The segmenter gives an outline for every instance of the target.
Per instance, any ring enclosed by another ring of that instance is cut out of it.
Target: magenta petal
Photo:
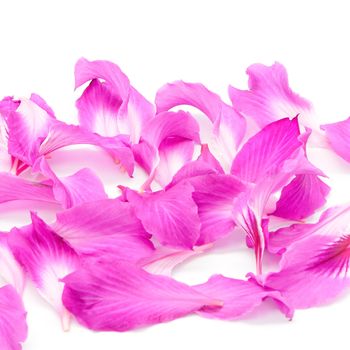
[[[342,205],[344,206],[333,207],[328,209],[323,212],[318,222],[311,224],[294,224],[288,227],[281,228],[274,232],[270,233],[268,250],[273,253],[283,253],[289,246],[298,241],[315,234],[322,235],[330,235],[349,231],[350,227],[350,205]]]
[[[280,271],[268,274],[263,283],[266,287],[280,291],[287,301],[293,308],[300,309],[316,306],[329,302],[342,292],[344,289],[350,285],[347,273],[349,268],[350,250],[350,235],[323,236],[316,234],[292,245],[282,257]]]
[[[270,176],[278,174],[284,162],[290,158],[296,150],[300,148],[302,144],[299,140],[300,135],[297,117],[292,120],[283,119],[270,124],[264,128],[245,143],[232,164],[231,173],[245,181],[255,183],[261,180],[266,176]]]
[[[69,329],[69,316],[61,301],[63,285],[59,280],[76,269],[79,262],[78,257],[72,248],[36,215],[32,212],[32,225],[27,226],[20,229],[15,228],[11,230],[8,241],[11,249],[17,260],[28,274],[31,279],[43,297],[49,303],[54,307],[61,317],[63,329]]]
[[[47,202],[53,203],[57,203],[53,193],[52,186],[42,183],[35,182],[24,179],[7,173],[0,172],[0,203],[16,200],[29,200]]]
[[[158,91],[156,98],[157,112],[165,111],[180,105],[189,105],[199,109],[209,118],[213,125],[213,132],[216,139],[209,145],[211,149],[216,149],[219,153],[225,163],[230,164],[239,145],[244,135],[246,126],[244,118],[231,107],[227,105],[221,100],[219,96],[213,93],[207,89],[201,84],[186,83],[182,81],[178,81],[164,86]]]
[[[346,120],[330,124],[322,125],[320,128],[324,130],[332,148],[338,155],[350,163],[350,146],[349,142],[350,136],[350,118],[346,119]]]
[[[153,246],[149,239],[150,235],[145,231],[140,221],[135,215],[133,210],[130,204],[117,200],[108,199],[86,203],[57,214],[57,220],[52,226],[55,232],[65,239],[79,254],[86,256],[94,257],[107,256],[126,260],[135,261],[150,255],[153,251]]]
[[[50,125],[55,122],[55,119],[43,109],[31,100],[22,99],[20,104],[16,111],[10,114],[7,120],[9,138],[8,148],[9,154],[17,158],[27,164],[32,165],[37,157],[39,152],[40,141],[46,137],[48,133]]]
[[[209,298],[190,287],[165,276],[153,275],[133,265],[122,262],[115,262],[106,268],[103,264],[96,262],[75,272],[63,279],[65,286],[63,297],[63,301],[68,310],[73,313],[79,322],[91,329],[103,331],[125,331],[143,326],[169,321],[189,314],[206,305],[213,307],[221,306],[221,301]]]
[[[14,288],[10,284],[1,288],[0,289],[0,346],[1,350],[18,350],[22,349],[21,343],[26,340],[28,331],[26,320],[26,313],[21,299]]]
[[[288,185],[283,188],[280,198],[276,204],[276,210],[271,214],[284,218],[292,220],[301,220],[315,213],[316,210],[323,206],[326,202],[326,198],[331,188],[323,182],[317,175],[309,174],[304,174],[302,175],[297,175]]]
[[[107,199],[107,195],[105,192],[104,187],[101,181],[91,170],[86,168],[80,170],[74,174],[69,176],[59,178],[50,167],[45,159],[41,158],[38,165],[38,169],[41,173],[52,181],[53,185],[53,192],[56,200],[65,208],[69,208],[86,202],[90,202],[103,199]]]
[[[288,85],[288,78],[286,70],[283,65],[276,63],[271,66],[267,66],[260,64],[251,65],[247,70],[249,77],[249,91],[237,89],[231,86],[229,88],[229,95],[234,107],[240,112],[247,116],[251,117],[261,128],[272,122],[284,118],[293,118],[299,114],[302,119],[308,124],[312,123],[312,117],[313,111],[311,103],[293,92]]]
[[[93,91],[86,96],[78,104],[78,108],[82,110],[82,105],[85,105],[83,109],[91,111],[97,109],[102,112],[94,115],[84,113],[81,117],[85,119],[85,123],[90,123],[93,119],[95,132],[96,127],[105,134],[107,132],[108,136],[115,136],[120,133],[130,135],[132,143],[138,143],[141,135],[142,129],[146,122],[154,116],[153,106],[134,88],[130,84],[129,80],[116,64],[106,61],[89,61],[82,58],[77,63],[75,69],[76,88],[88,81],[96,79],[102,79],[106,82],[101,92],[101,85],[93,87],[98,91]],[[111,107],[117,100],[121,102],[116,104],[117,116],[114,108],[111,116]],[[109,131],[105,128],[111,128],[103,124],[108,120],[109,125],[113,125],[113,129]],[[110,134],[112,130],[118,132],[113,135]],[[94,105],[89,107],[86,104]]]
[[[204,294],[223,301],[223,307],[215,309],[208,309],[205,307],[196,312],[200,315],[209,318],[215,318],[229,320],[240,318],[252,311],[262,303],[267,298],[271,298],[275,300],[281,311],[285,313],[286,317],[291,318],[293,313],[282,296],[278,291],[268,291],[258,284],[251,280],[246,281],[232,278],[228,278],[221,275],[213,275],[207,282],[200,285],[194,286],[194,289]]]
[[[147,232],[155,236],[162,245],[166,245],[175,248],[183,248],[192,249],[199,237],[200,229],[200,221],[197,207],[192,197],[194,189],[189,183],[181,183],[165,191],[153,192],[155,193],[141,195],[127,189],[127,199],[135,208],[136,214],[141,221]]]
[[[116,163],[120,163],[130,176],[134,169],[134,160],[132,152],[126,139],[122,136],[110,138],[100,136],[92,133],[78,126],[70,125],[61,122],[57,122],[51,126],[48,134],[41,144],[39,149],[40,155],[47,155],[54,151],[66,146],[75,145],[92,145],[100,147],[110,154]]]

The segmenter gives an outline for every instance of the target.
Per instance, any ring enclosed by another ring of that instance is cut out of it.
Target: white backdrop
[[[28,96],[32,91],[41,94],[53,108],[59,118],[71,122],[77,122],[74,101],[77,96],[73,90],[73,70],[75,61],[82,56],[90,59],[107,59],[119,64],[129,77],[135,87],[149,99],[153,99],[158,88],[166,82],[179,79],[192,82],[201,82],[227,99],[227,84],[245,88],[247,80],[245,68],[255,62],[270,64],[277,60],[287,67],[292,88],[315,104],[321,123],[344,119],[350,115],[350,52],[349,43],[350,25],[347,1],[191,1],[56,1],[0,1],[0,95]],[[293,321],[289,322],[280,314],[264,306],[243,320],[232,322],[206,320],[194,316],[128,333],[93,333],[75,324],[69,333],[62,333],[57,315],[31,290],[27,290],[25,301],[28,312],[29,338],[24,346],[25,350],[71,350],[153,349],[248,349],[346,348],[349,341],[350,298],[345,296],[330,306],[297,312]],[[175,277],[189,283],[204,282],[212,273],[222,273],[229,276],[243,277],[245,273],[254,269],[253,257],[244,248],[244,244],[232,238],[222,242],[209,256],[203,256],[184,265],[175,272]],[[344,203],[349,197],[350,166],[330,152],[325,156],[311,155],[319,166],[331,176],[330,182],[334,188],[329,200],[329,204]],[[29,216],[9,204],[0,206],[0,231],[27,222]],[[93,153],[90,159],[83,159],[83,165],[93,164]],[[43,207],[34,207],[41,212],[46,212]],[[99,175],[106,178],[101,169]]]

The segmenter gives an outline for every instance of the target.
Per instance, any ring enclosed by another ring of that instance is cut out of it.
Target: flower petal
[[[10,248],[17,260],[28,274],[31,279],[45,300],[52,305],[61,317],[62,325],[66,331],[69,327],[69,315],[63,305],[61,299],[62,297],[63,285],[59,280],[76,269],[79,263],[78,256],[71,247],[48,226],[36,214],[32,213],[31,216],[32,220],[32,224],[21,229],[15,228],[11,230],[8,240]]]
[[[83,204],[57,214],[57,220],[52,226],[53,230],[72,246],[79,254],[90,257],[103,256],[107,256],[132,261],[136,261],[153,253],[153,246],[149,239],[150,235],[145,231],[140,221],[135,215],[133,210],[130,204],[117,200],[107,199]]]
[[[235,109],[247,116],[251,117],[261,128],[270,123],[283,118],[293,118],[299,114],[303,124],[309,126],[313,124],[313,109],[311,103],[298,95],[289,88],[287,72],[284,66],[279,63],[275,63],[271,66],[267,66],[260,64],[251,65],[247,70],[249,77],[249,90],[240,90],[230,86],[229,89],[229,95]]]
[[[182,81],[178,81],[164,86],[157,92],[156,99],[157,113],[164,111],[180,105],[189,105],[198,109],[208,116],[213,125],[214,139],[210,141],[209,148],[214,152],[218,159],[222,157],[223,166],[230,165],[237,149],[245,133],[246,124],[244,118],[232,108],[224,103],[219,96],[208,90],[201,84],[186,83]]]
[[[108,125],[117,125],[111,130],[130,135],[132,143],[138,143],[141,135],[142,129],[146,122],[154,116],[154,112],[152,104],[145,99],[136,89],[131,86],[129,80],[116,64],[106,61],[94,61],[90,62],[82,58],[77,63],[75,69],[76,88],[88,81],[96,79],[102,79],[106,82],[104,92],[96,99],[91,99],[91,96],[87,97],[89,101],[95,105],[94,108],[95,109],[101,106],[101,99],[104,99],[103,106],[110,105],[110,101],[105,101],[113,96],[114,102],[116,98],[121,101],[118,111],[117,117],[114,124],[113,121],[114,117],[110,118],[110,108],[103,108],[103,113],[98,113],[97,115],[88,117],[87,120],[91,119],[94,120],[94,126],[99,125],[103,125],[104,121],[108,119]],[[108,136],[116,136],[117,134],[112,135],[103,127],[98,129],[108,133]],[[101,89],[93,94],[101,94]],[[84,114],[84,119],[87,117]]]
[[[28,331],[26,320],[26,313],[21,299],[14,288],[10,284],[0,288],[0,348],[3,350],[18,350],[22,349],[21,344],[19,344],[26,340]]]
[[[321,305],[330,301],[341,293],[345,288],[350,286],[350,282],[347,274],[349,266],[350,252],[350,236],[346,235],[342,236],[338,234],[331,236],[324,236],[316,234],[298,242],[294,243],[283,256],[281,262],[280,271],[268,274],[263,281],[265,287],[280,291],[287,301],[293,308],[300,309]]]
[[[268,291],[258,284],[251,280],[246,281],[232,278],[228,278],[221,275],[214,275],[206,282],[202,284],[194,286],[194,289],[204,294],[223,301],[223,307],[221,308],[207,310],[205,307],[196,312],[200,315],[209,318],[215,318],[229,320],[240,318],[257,308],[266,298],[272,298],[281,310],[288,318],[292,318],[293,312],[286,303],[281,294],[277,291]]]
[[[276,204],[276,210],[271,214],[284,218],[292,220],[301,220],[315,213],[316,210],[323,206],[326,202],[326,198],[331,188],[321,180],[317,175],[309,174],[303,174],[301,175],[296,175],[294,179],[288,185],[283,188],[280,198]]]
[[[298,241],[315,234],[322,235],[330,235],[342,232],[347,232],[350,228],[350,205],[344,205],[342,206],[333,207],[324,211],[317,223],[307,224],[294,224],[288,227],[281,228],[274,232],[271,232],[269,238],[269,243],[268,248],[270,252],[282,254],[289,246]]]
[[[80,170],[74,174],[69,176],[59,178],[50,167],[45,158],[41,158],[38,162],[36,169],[42,174],[51,180],[53,185],[53,193],[57,202],[61,203],[64,208],[69,208],[84,203],[108,198],[101,181],[91,170],[86,168]]]
[[[170,189],[142,195],[130,190],[126,191],[127,199],[135,208],[136,215],[141,221],[147,232],[155,236],[161,244],[175,248],[192,249],[199,237],[200,227],[200,221],[198,215],[198,209],[192,197],[194,189],[189,183],[180,183]]]
[[[346,120],[330,124],[321,125],[321,129],[323,129],[330,144],[334,151],[341,157],[350,163],[350,147],[349,143],[350,135],[350,118],[346,119]]]
[[[125,331],[139,327],[169,321],[189,314],[199,309],[205,305],[216,307],[222,304],[218,301],[207,297],[184,284],[176,281],[166,276],[153,275],[131,264],[123,262],[115,262],[107,267],[100,263],[96,262],[75,272],[63,279],[65,283],[65,289],[63,295],[63,301],[66,307],[74,314],[78,321],[90,329],[104,331]]]

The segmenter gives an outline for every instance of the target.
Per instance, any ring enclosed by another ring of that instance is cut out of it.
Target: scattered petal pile
[[[315,111],[311,103],[291,90],[285,68],[279,62],[267,67],[258,63],[248,68],[249,82],[247,91],[229,86],[230,105],[201,84],[178,81],[165,85],[157,92],[154,104],[146,100],[136,89],[118,66],[109,62],[80,59],[75,66],[75,86],[82,91],[76,103],[79,125],[69,125],[57,119],[54,112],[40,96],[32,94],[29,99],[6,97],[0,102],[0,203],[15,201],[30,210],[32,202],[43,202],[57,217],[50,223],[31,210],[29,224],[0,233],[0,275],[4,284],[0,289],[0,349],[20,349],[27,336],[26,311],[21,298],[27,284],[32,284],[59,315],[64,330],[68,330],[72,319],[96,331],[124,331],[171,320],[190,314],[202,317],[231,320],[243,317],[268,299],[290,320],[297,309],[308,308],[327,303],[345,291],[349,285],[350,237],[350,205],[325,206],[329,188],[326,174],[309,161],[307,153],[310,147],[327,147],[346,161],[350,161],[350,119],[326,125],[318,125]],[[232,234],[245,241],[255,258],[256,271],[248,272],[245,280],[216,274],[200,285],[187,285],[172,278],[172,270],[187,259],[210,253],[220,239]],[[84,168],[72,174],[59,175],[51,161],[56,151],[65,147],[67,160],[73,145],[83,151],[94,147],[105,153],[114,161],[115,175],[122,173],[133,178],[138,187],[126,187],[116,181],[113,186],[120,192],[114,199],[107,195],[105,186],[93,168]],[[265,265],[266,256],[274,256],[280,265],[272,270]],[[197,113],[207,116],[200,122]],[[318,221],[309,219],[318,212]],[[277,217],[279,227],[272,224]]]

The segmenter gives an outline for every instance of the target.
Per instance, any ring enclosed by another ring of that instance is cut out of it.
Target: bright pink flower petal
[[[7,241],[8,233],[0,233],[0,275],[4,280],[7,283],[13,286],[16,290],[18,294],[22,295],[24,290],[25,282],[24,274],[22,269],[15,258],[11,251]]]
[[[110,154],[114,161],[122,166],[128,173],[131,177],[134,169],[134,158],[128,142],[123,136],[110,138],[100,136],[92,133],[78,126],[70,125],[61,122],[57,122],[51,126],[48,134],[41,144],[39,149],[40,155],[47,155],[54,151],[67,146],[76,145],[91,145],[100,147]]]
[[[87,114],[84,112],[80,117],[85,119],[84,126],[91,125],[95,126],[91,131],[99,130],[111,137],[120,134],[130,134],[132,143],[138,143],[145,123],[154,116],[153,106],[134,88],[130,84],[129,80],[116,64],[106,61],[94,61],[90,62],[82,58],[77,63],[75,69],[76,88],[88,81],[96,79],[102,79],[106,82],[101,92],[101,85],[93,86],[94,91],[88,92],[80,103],[78,103],[78,108],[91,111]],[[122,102],[117,107],[117,116],[114,109],[111,117],[111,106],[117,100]],[[113,125],[112,129],[108,132],[103,124],[108,121],[109,128]],[[92,111],[101,111],[101,105],[103,113],[90,113]],[[119,133],[111,135],[112,130]],[[94,105],[89,107],[86,104]]]
[[[331,188],[323,182],[317,175],[309,174],[304,174],[302,175],[297,175],[292,181],[292,182],[283,188],[280,198],[276,204],[276,209],[273,213],[273,215],[292,220],[301,220],[315,213],[316,210],[323,206],[326,202],[326,198]]]
[[[70,208],[80,204],[108,198],[101,181],[91,170],[86,168],[80,170],[74,174],[69,176],[59,178],[50,167],[45,159],[43,157],[38,161],[37,170],[46,177],[52,181],[53,193],[57,202],[61,203],[64,208]]]
[[[161,244],[175,248],[192,249],[199,237],[200,229],[200,221],[197,207],[192,197],[194,189],[189,183],[182,183],[165,191],[160,191],[149,194],[139,194],[130,190],[126,191],[127,199],[135,208],[136,214],[141,221],[147,232],[155,236]]]
[[[81,97],[77,100],[76,105],[78,109],[79,124],[84,128],[99,135],[108,137],[115,136],[122,133],[119,129],[118,124],[118,112],[122,101],[118,96],[114,96],[108,88],[105,83],[103,83],[98,80],[92,80],[88,87],[86,88]]]
[[[31,181],[6,173],[1,172],[0,175],[0,203],[16,200],[29,200],[45,202],[53,203],[57,203],[53,193],[52,186],[44,183],[40,183]]]
[[[22,348],[21,343],[26,340],[28,332],[26,320],[26,312],[24,308],[22,300],[15,290],[10,284],[1,288],[0,289],[0,346],[1,350],[21,350]]]
[[[281,170],[281,166],[292,156],[294,152],[300,148],[302,144],[299,140],[300,135],[297,117],[292,120],[283,119],[270,124],[264,128],[245,143],[232,164],[231,173],[243,180],[249,182],[256,183],[264,179],[264,177],[276,175]]]
[[[15,112],[10,113],[7,119],[8,131],[9,136],[8,147],[9,154],[29,165],[33,164],[38,155],[40,143],[47,135],[51,124],[55,122],[55,118],[48,113],[34,102],[26,99],[22,99],[19,106]]]
[[[266,298],[272,298],[281,310],[288,318],[292,318],[293,312],[286,304],[286,302],[278,291],[268,291],[258,284],[251,280],[246,281],[232,278],[228,278],[221,275],[213,275],[207,282],[200,285],[194,286],[194,289],[204,294],[223,301],[223,307],[221,308],[207,310],[205,307],[196,312],[200,315],[209,318],[215,318],[229,320],[240,318],[257,308]]]
[[[346,119],[346,120],[330,124],[321,125],[321,129],[323,129],[330,144],[334,151],[341,157],[350,163],[350,146],[349,142],[350,136],[350,118]]]
[[[300,309],[316,306],[329,302],[341,293],[344,289],[350,285],[350,281],[347,277],[349,267],[350,251],[350,236],[338,234],[331,236],[324,236],[316,234],[292,245],[282,257],[280,271],[268,274],[263,281],[265,287],[280,291],[283,296],[293,308]]]
[[[28,274],[31,279],[44,299],[54,307],[61,317],[62,325],[66,331],[69,327],[69,315],[63,305],[62,299],[63,283],[59,280],[76,269],[79,263],[78,256],[71,247],[36,215],[32,212],[32,224],[21,229],[15,228],[11,230],[8,240],[10,248],[17,260]]]
[[[133,147],[134,155],[139,164],[151,175],[144,187],[149,187],[150,182],[154,179],[163,187],[170,182],[174,174],[187,162],[192,160],[194,149],[194,142],[200,143],[199,134],[199,126],[195,119],[188,113],[181,111],[176,112],[163,112],[159,114],[148,123],[146,125],[142,134],[142,141]]]
[[[206,305],[213,308],[221,306],[221,301],[209,298],[190,287],[165,276],[153,275],[131,264],[115,262],[107,267],[103,264],[96,262],[64,278],[65,288],[63,295],[63,301],[65,305],[75,316],[79,322],[91,329],[103,331],[125,331],[143,326],[169,321],[189,314]]]
[[[93,257],[107,256],[125,260],[136,261],[152,254],[154,248],[149,239],[150,235],[145,231],[140,221],[135,215],[133,210],[130,204],[117,200],[108,199],[86,203],[57,214],[57,220],[52,226],[53,230],[65,240],[81,255]]]
[[[288,227],[281,228],[274,232],[270,233],[268,249],[273,253],[283,253],[289,246],[298,241],[315,234],[322,235],[329,235],[350,231],[350,205],[344,205],[342,206],[334,207],[330,208],[323,212],[318,222],[311,224],[294,224]]]
[[[212,151],[217,151],[222,160],[226,164],[231,164],[232,160],[241,141],[245,133],[246,124],[244,118],[232,108],[224,103],[219,96],[213,93],[207,89],[201,84],[186,83],[182,81],[178,81],[164,86],[157,92],[156,99],[157,112],[162,112],[170,109],[173,107],[181,105],[189,105],[198,109],[208,116],[213,125],[213,131],[215,138],[209,146]]]
[[[288,84],[288,78],[286,70],[283,65],[276,63],[271,66],[267,66],[260,64],[251,65],[247,70],[249,77],[249,91],[237,89],[231,86],[229,88],[229,94],[232,102],[235,109],[247,116],[251,117],[261,128],[270,123],[283,118],[293,118],[298,114],[305,125],[309,125],[313,123],[313,109],[311,103],[298,95],[291,90]]]

